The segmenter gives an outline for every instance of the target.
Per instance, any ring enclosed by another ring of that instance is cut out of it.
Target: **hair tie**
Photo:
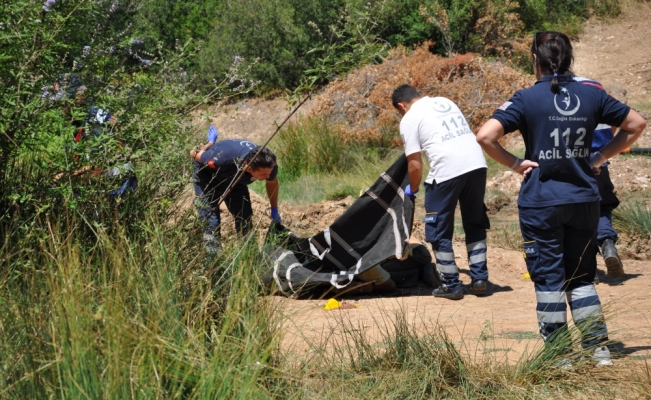
[[[554,72],[553,77],[557,78],[555,77],[558,77],[558,75],[559,74],[555,73]]]

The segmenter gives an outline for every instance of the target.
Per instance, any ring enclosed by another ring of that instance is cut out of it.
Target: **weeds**
[[[223,255],[212,261],[201,256],[200,245],[178,227],[165,229],[162,223],[146,220],[142,238],[132,239],[118,229],[110,233],[98,228],[95,246],[84,246],[80,230],[68,230],[69,224],[64,217],[45,220],[41,240],[36,242],[3,243],[1,260],[6,273],[0,283],[3,295],[0,304],[1,357],[5,361],[0,369],[0,397],[31,398],[253,398],[268,397],[270,392],[264,385],[265,380],[274,378],[274,354],[277,344],[277,321],[270,317],[273,311],[259,295],[260,289],[252,266],[257,264],[259,252],[256,244],[250,241],[227,244]]]
[[[500,228],[489,230],[489,239],[491,244],[496,247],[518,251],[522,251],[522,247],[523,239],[517,222],[511,222]]]
[[[613,224],[616,229],[633,234],[643,235],[646,236],[651,234],[651,212],[647,204],[642,201],[636,201],[622,204],[613,211]]]
[[[435,322],[408,322],[404,309],[392,316],[386,315],[374,322],[380,335],[373,340],[369,337],[368,330],[356,325],[345,317],[337,317],[337,327],[312,344],[311,357],[290,369],[299,393],[305,398],[338,399],[343,394],[350,399],[383,398],[416,399],[429,398],[574,398],[578,395],[587,395],[599,398],[613,396],[617,391],[611,381],[602,380],[599,376],[585,373],[593,366],[588,353],[582,350],[566,351],[579,332],[573,327],[553,345],[539,346],[539,336],[529,332],[516,333],[516,340],[532,339],[534,348],[524,354],[514,366],[504,356],[494,354],[512,351],[510,347],[496,347],[492,340],[491,323],[487,325],[489,338],[479,340],[478,357],[469,356],[465,350],[470,344],[468,339],[463,339],[461,344],[455,343],[447,336],[444,329]],[[558,367],[565,358],[571,358],[573,366],[569,371]],[[640,393],[644,392],[645,384],[639,383]],[[577,380],[577,372],[583,377]],[[627,394],[633,395],[636,389]]]

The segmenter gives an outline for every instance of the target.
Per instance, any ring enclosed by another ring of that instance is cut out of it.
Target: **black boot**
[[[601,250],[607,269],[607,273],[609,277],[613,278],[618,277],[624,274],[623,264],[622,263],[614,243],[612,239],[605,239],[601,246]]]

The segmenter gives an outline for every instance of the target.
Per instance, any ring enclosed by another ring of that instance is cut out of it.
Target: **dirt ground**
[[[458,302],[431,297],[431,290],[424,287],[406,292],[399,291],[382,297],[358,297],[347,300],[355,307],[324,312],[325,300],[300,300],[277,297],[272,298],[287,316],[282,347],[304,359],[319,344],[335,342],[352,329],[361,331],[374,340],[382,340],[382,331],[399,312],[422,331],[441,325],[453,341],[472,356],[492,357],[513,362],[542,343],[538,335],[535,308],[536,304],[532,281],[523,278],[526,268],[520,251],[499,247],[503,243],[489,242],[488,261],[492,290],[489,296],[480,297],[469,295]],[[651,4],[638,4],[616,20],[607,22],[590,21],[584,33],[575,44],[575,74],[601,81],[612,94],[640,111],[651,125],[651,47],[647,44],[651,31]],[[651,286],[651,238],[623,237],[618,246],[623,257],[626,275],[613,279],[606,276],[603,261],[599,256],[599,282],[597,289],[607,314],[610,337],[626,358],[615,363],[651,358],[651,301],[648,291]],[[225,138],[241,137],[260,142],[268,136],[287,113],[284,99],[270,101],[248,100],[214,114],[212,120]],[[651,157],[627,157],[611,159],[611,174],[621,200],[633,198],[649,200],[651,191]],[[280,204],[284,222],[298,234],[311,235],[325,228],[353,202],[353,197],[342,200],[298,207]],[[489,203],[493,232],[517,223],[517,196],[520,178],[507,170],[498,174],[488,182],[487,193],[499,193]],[[465,283],[470,282],[464,243],[458,236],[455,242],[455,254]],[[267,207],[267,200],[254,195],[255,216],[262,215]],[[651,147],[651,127],[647,129],[638,142],[639,147]],[[415,237],[422,240],[424,234],[422,224],[418,222],[414,228]],[[524,147],[516,138],[507,145],[512,148]],[[262,217],[257,220],[263,230],[269,218]],[[423,211],[421,197],[416,218],[417,222]],[[309,103],[302,112],[307,113],[310,109]]]

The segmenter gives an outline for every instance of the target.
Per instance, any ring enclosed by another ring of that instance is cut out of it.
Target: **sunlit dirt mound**
[[[407,83],[416,88],[422,95],[447,97],[458,105],[475,132],[490,117],[497,107],[510,98],[515,91],[530,86],[533,82],[530,77],[500,62],[487,61],[476,54],[470,53],[449,58],[444,58],[429,52],[428,43],[410,53],[403,48],[394,49],[383,63],[378,65],[368,65],[352,72],[345,77],[332,83],[316,97],[311,113],[325,117],[331,122],[350,127],[349,135],[381,135],[383,129],[390,128],[397,130],[400,118],[391,103],[391,94],[397,86]]]

